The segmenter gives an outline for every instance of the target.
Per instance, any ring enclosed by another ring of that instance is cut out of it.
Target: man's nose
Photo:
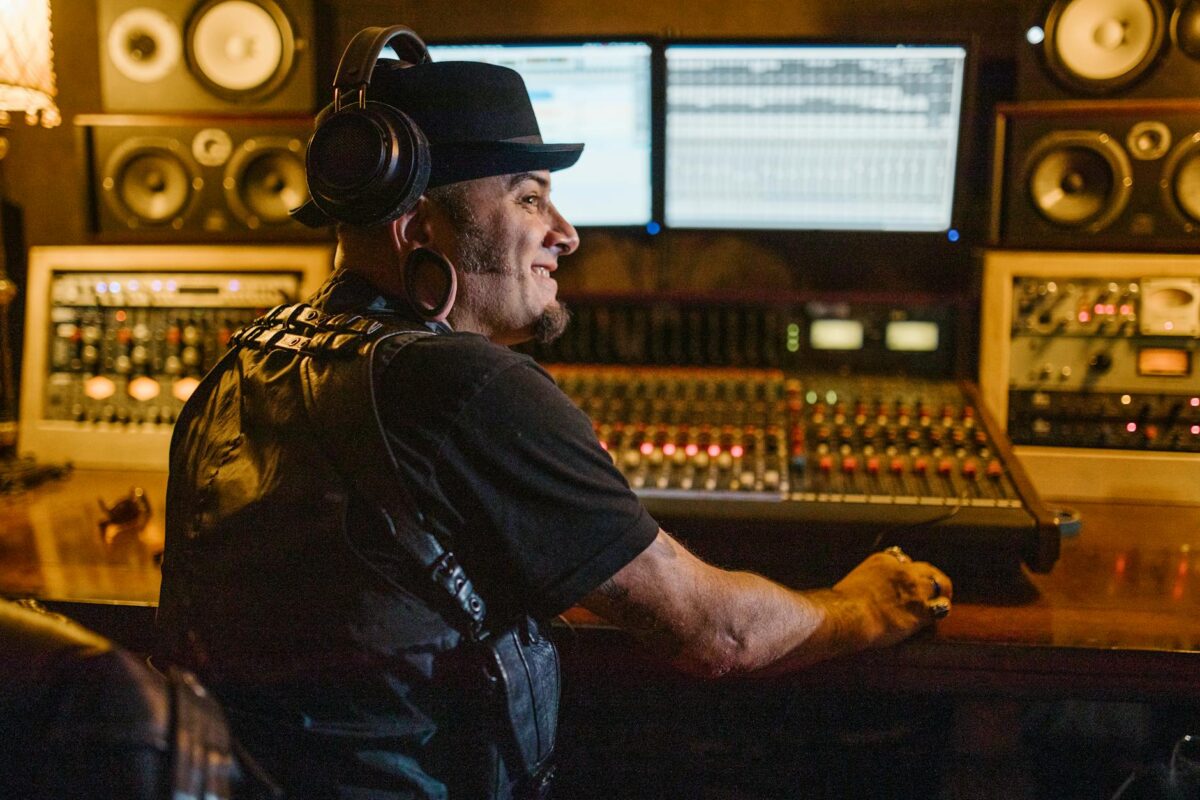
[[[550,205],[551,223],[544,244],[547,248],[557,250],[560,256],[570,255],[578,248],[580,241],[577,231],[572,224],[563,217],[556,207]]]

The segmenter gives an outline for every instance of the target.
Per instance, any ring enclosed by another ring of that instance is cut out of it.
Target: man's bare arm
[[[882,552],[867,559],[830,590],[794,591],[754,574],[722,570],[698,559],[661,529],[655,541],[641,554],[581,602],[587,609],[628,630],[686,671],[707,676],[787,671],[841,654],[898,642],[932,621],[929,603],[936,589],[948,599],[952,591],[950,579],[929,564],[904,561]]]

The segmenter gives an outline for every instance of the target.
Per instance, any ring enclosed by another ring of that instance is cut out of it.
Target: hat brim
[[[486,177],[544,170],[555,171],[570,167],[578,161],[584,147],[582,143],[555,144],[515,142],[438,143],[430,146],[431,159],[433,163],[427,188],[434,188],[454,183]],[[310,199],[301,206],[289,212],[291,218],[309,227],[318,228],[335,224],[336,220],[329,216]]]

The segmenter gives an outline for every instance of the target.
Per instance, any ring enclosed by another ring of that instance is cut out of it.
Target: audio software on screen
[[[672,45],[666,48],[667,82],[665,222],[678,227],[938,232],[950,229],[957,157],[966,52],[961,45]]]

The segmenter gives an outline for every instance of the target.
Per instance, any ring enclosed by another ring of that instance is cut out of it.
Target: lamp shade
[[[0,0],[0,123],[7,123],[8,112],[21,112],[28,123],[52,127],[61,123],[61,115],[54,99],[57,93],[54,73],[49,0]]]

